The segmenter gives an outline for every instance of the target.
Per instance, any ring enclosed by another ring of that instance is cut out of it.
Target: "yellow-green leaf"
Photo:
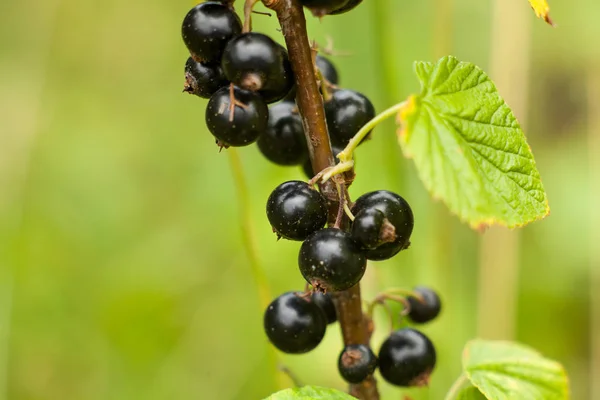
[[[534,350],[522,345],[509,342],[497,341],[473,340],[467,344],[463,353],[463,368],[468,379],[487,399],[500,400],[569,400],[568,380],[564,368],[557,362],[547,359]]]
[[[538,18],[542,18],[550,25],[555,26],[549,15],[550,9],[549,5],[547,0],[528,0],[535,13]]]
[[[549,212],[548,201],[532,154],[521,127],[509,107],[499,94],[494,84],[482,70],[473,64],[459,61],[448,55],[435,64],[426,62],[417,62],[414,67],[422,86],[422,94],[411,96],[399,113],[400,127],[398,136],[403,151],[407,157],[413,158],[421,179],[434,197],[443,200],[454,213],[475,228],[497,224],[509,227],[517,227],[545,217]]]

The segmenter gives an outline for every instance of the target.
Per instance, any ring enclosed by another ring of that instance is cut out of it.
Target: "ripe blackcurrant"
[[[343,379],[349,383],[357,384],[365,380],[368,376],[372,375],[377,367],[377,358],[370,348],[366,345],[362,344],[356,345],[349,345],[344,348],[338,359],[338,369]]]
[[[355,215],[355,219],[352,223],[352,228],[351,233],[354,239],[365,249],[374,249],[386,242],[393,242],[396,238],[394,226],[387,221],[383,212],[376,208],[366,208],[361,210]]]
[[[383,343],[379,352],[379,369],[382,376],[385,380],[394,385],[407,387],[412,386],[427,386],[429,382],[429,377],[435,366],[436,362],[436,354],[434,346],[427,336],[416,330],[409,328],[394,331]]]
[[[184,91],[204,98],[209,98],[219,89],[225,86],[229,83],[226,79],[219,63],[209,64],[196,62],[192,57],[189,57],[186,63],[185,70],[185,76],[186,82]]]
[[[376,209],[380,211],[384,214],[386,220],[393,226],[394,230],[395,240],[385,242],[374,249],[366,251],[366,258],[373,260],[383,260],[391,258],[403,249],[408,248],[410,236],[413,230],[414,220],[412,211],[405,199],[398,195],[389,191],[381,190],[364,194],[358,198],[352,208],[353,214],[358,215],[362,210],[371,209]],[[388,229],[385,236],[393,234]]]
[[[218,62],[227,43],[232,38],[240,34],[242,30],[242,25],[240,19],[232,9],[221,3],[214,1],[210,1],[199,4],[190,10],[184,19],[182,26],[182,35],[184,42],[194,59],[199,62]]]
[[[363,2],[363,0],[349,0],[349,2],[344,6],[329,13],[331,15],[335,15],[345,13],[353,9]]]
[[[347,89],[340,89],[334,91],[331,98],[325,104],[325,111],[331,142],[345,146],[360,129],[369,121],[376,116],[374,107],[368,98],[361,94],[355,91]]]
[[[311,301],[315,303],[324,313],[327,319],[328,325],[337,321],[337,315],[334,303],[330,294],[328,293],[314,292],[311,297]]]
[[[314,175],[312,166],[311,162],[309,158],[307,158],[304,162],[304,163],[302,167],[305,174],[309,179],[313,177]],[[332,145],[332,153],[335,160],[335,156],[344,150],[344,147],[333,144]]]
[[[359,246],[353,239],[349,233],[333,228],[327,228],[315,232],[306,239],[301,246],[298,259],[300,271],[308,283],[320,291],[339,291],[348,289],[358,283],[364,274],[366,267],[366,259]]]
[[[225,87],[220,89],[211,96],[206,109],[206,123],[209,130],[215,136],[220,146],[246,146],[256,141],[260,134],[264,132],[267,126],[268,118],[268,108],[265,102],[258,94],[240,89],[236,87],[234,90],[235,101],[240,103],[234,106],[232,119],[230,112],[230,105],[232,101],[229,87]]]
[[[262,154],[269,160],[280,165],[297,165],[303,163],[307,157],[307,146],[301,118],[297,110],[295,103],[284,101],[270,107],[268,125],[266,130],[258,139],[257,144]]]
[[[260,91],[267,102],[273,102],[283,98],[291,89],[293,85],[293,75],[286,50],[266,35],[253,32],[249,32],[232,39],[225,48],[222,59],[223,70],[228,80],[245,89],[255,91]]]
[[[268,199],[266,210],[268,219],[274,231],[281,237],[292,240],[304,240],[312,233],[323,227],[327,221],[327,206],[325,198],[316,190],[314,189],[305,182],[299,181],[288,181],[278,186],[271,194]]]
[[[407,297],[409,304],[409,313],[408,315],[409,319],[416,323],[425,323],[430,321],[437,317],[441,310],[441,302],[439,297],[435,291],[427,287],[417,287],[413,289],[421,298],[411,296]]]
[[[327,324],[325,315],[319,307],[315,304],[302,297],[302,293],[298,292],[288,292],[281,295],[270,304],[264,314],[264,329],[271,343],[282,352],[294,354],[306,353],[316,348],[323,338],[325,333]]]
[[[301,2],[305,7],[309,8],[314,16],[321,17],[326,15],[332,11],[344,7],[349,0],[301,0]]]

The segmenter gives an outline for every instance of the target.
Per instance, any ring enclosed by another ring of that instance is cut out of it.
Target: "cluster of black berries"
[[[209,99],[205,115],[206,125],[220,147],[235,147],[246,146],[256,142],[262,154],[273,163],[285,166],[302,165],[307,175],[312,176],[310,163],[302,121],[295,103],[296,93],[293,74],[286,49],[264,34],[253,32],[242,32],[242,23],[230,5],[216,1],[209,1],[195,6],[185,17],[182,27],[182,35],[190,54],[185,67],[185,92]],[[358,130],[375,115],[374,107],[366,97],[356,91],[338,88],[339,79],[337,71],[331,62],[321,55],[317,55],[315,63],[321,79],[321,88],[324,93],[326,115],[334,153],[340,152]],[[316,7],[322,7],[325,2],[313,2]],[[266,105],[281,101],[270,108]],[[306,6],[311,6],[312,2],[306,1]]]
[[[335,308],[330,297],[332,292],[346,290],[359,283],[366,269],[367,260],[384,260],[393,257],[408,246],[414,223],[411,209],[406,201],[397,194],[384,190],[367,193],[359,197],[351,208],[354,218],[347,230],[323,227],[327,221],[327,200],[308,183],[300,181],[289,181],[278,186],[269,197],[267,204],[267,216],[274,231],[280,237],[292,240],[303,241],[299,252],[298,261],[300,272],[313,289],[313,293],[288,292],[275,299],[264,313],[264,328],[271,342],[280,350],[287,353],[305,353],[315,348],[323,338],[327,324],[336,321]],[[430,340],[418,330],[406,328],[394,332],[383,344],[377,358],[368,346],[361,344],[347,346],[340,355],[338,365],[340,373],[345,380],[351,383],[359,383],[372,374],[378,366],[383,377],[392,384],[403,386],[414,386],[425,385],[435,365],[435,350]],[[436,317],[440,310],[440,302],[436,293],[426,288],[418,288],[405,300],[409,310],[408,316],[414,323],[424,323]]]
[[[264,34],[245,31],[229,1],[207,1],[192,8],[183,20],[182,35],[190,54],[185,66],[186,92],[209,99],[205,116],[207,126],[220,147],[243,146],[256,142],[263,155],[269,160],[280,165],[301,165],[309,178],[313,176],[302,120],[295,103],[296,93],[295,82],[287,50]],[[283,352],[296,354],[311,351],[322,341],[327,325],[338,320],[331,292],[346,290],[359,283],[365,272],[367,261],[389,259],[408,247],[414,223],[411,208],[401,196],[384,190],[367,193],[358,198],[349,208],[354,218],[346,229],[325,228],[328,218],[328,202],[312,184],[301,181],[289,181],[278,186],[271,194],[267,203],[267,216],[278,237],[302,242],[298,259],[300,272],[312,287],[312,291],[284,293],[271,303],[264,314],[264,327],[270,341]],[[394,384],[406,386],[424,384],[435,364],[435,351],[428,338],[414,329],[402,329],[395,332],[383,343],[378,358],[366,344],[347,345],[338,357],[339,373],[349,383],[359,383],[374,373],[378,365],[383,378]],[[338,154],[368,121],[375,117],[374,106],[364,95],[352,90],[338,88],[339,78],[334,64],[318,54],[315,61],[333,153]],[[418,287],[405,301],[410,310],[408,316],[413,322],[422,323],[431,320],[440,312],[440,302],[434,291]],[[300,0],[316,15],[339,14],[355,8],[363,0]]]

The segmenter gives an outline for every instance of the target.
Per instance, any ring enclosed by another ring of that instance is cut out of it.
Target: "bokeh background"
[[[259,400],[290,381],[274,372],[272,354],[262,330],[262,308],[241,230],[249,230],[272,296],[304,286],[296,266],[298,243],[274,240],[263,210],[270,191],[284,180],[304,178],[299,168],[276,167],[262,158],[255,146],[220,154],[204,125],[204,100],[181,93],[186,50],[180,37],[180,24],[192,1],[3,0],[0,4],[0,399],[21,400],[168,399]],[[552,212],[548,218],[517,231],[492,229],[482,235],[472,231],[426,194],[411,162],[401,157],[392,122],[382,125],[357,153],[357,178],[350,195],[383,188],[403,194],[413,206],[416,222],[411,249],[388,261],[371,265],[363,285],[366,300],[384,288],[425,284],[439,289],[445,305],[442,317],[423,328],[438,346],[439,360],[430,389],[402,391],[381,383],[384,399],[440,399],[460,372],[462,346],[471,338],[517,339],[564,363],[571,378],[573,399],[600,399],[600,277],[600,57],[598,50],[600,6],[597,1],[551,1],[555,29],[536,19],[525,0],[367,0],[355,12],[319,21],[309,17],[310,36],[325,46],[330,37],[336,50],[350,55],[331,57],[340,72],[342,85],[366,93],[380,111],[419,89],[411,69],[413,60],[432,60],[449,53],[486,69],[525,127],[549,196]],[[334,324],[317,350],[305,356],[276,356],[305,383],[344,388],[335,368],[341,345],[338,326]],[[243,226],[239,192],[230,167],[238,156],[249,192],[246,205],[251,226]],[[274,17],[255,16],[255,29],[282,41]],[[375,349],[390,329],[383,314],[378,314]]]

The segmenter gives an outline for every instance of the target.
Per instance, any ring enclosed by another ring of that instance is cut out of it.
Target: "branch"
[[[313,55],[308,36],[303,8],[298,0],[262,0],[265,6],[276,12],[284,36],[296,82],[297,92],[296,102],[302,119],[314,174],[334,165],[334,161],[325,116],[323,102],[317,82],[314,65]],[[343,338],[345,344],[368,344],[370,337],[370,320],[363,315],[360,288],[359,284],[348,290],[334,293],[334,300]],[[340,205],[338,191],[332,179],[320,185],[322,193],[329,201],[329,224],[334,224]],[[351,385],[349,393],[362,400],[380,400],[374,377],[370,377],[360,384]],[[340,190],[346,195],[346,185],[339,182]],[[342,226],[347,222],[347,218],[343,218]]]

